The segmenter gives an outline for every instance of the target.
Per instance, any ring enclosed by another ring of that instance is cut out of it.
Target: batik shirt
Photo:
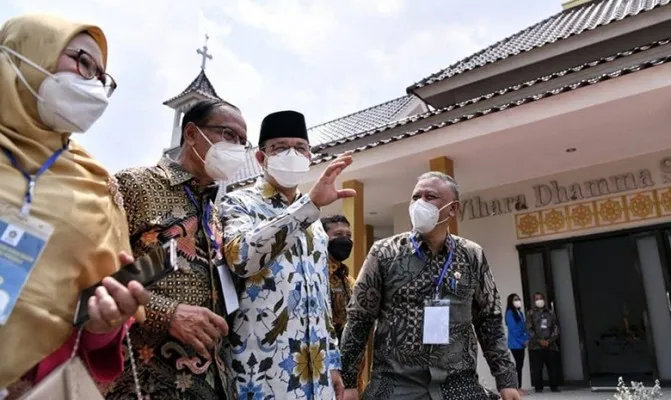
[[[341,339],[343,330],[347,319],[347,305],[351,296],[354,281],[349,275],[349,270],[347,266],[343,264],[330,259],[329,264],[330,297],[332,309],[333,322],[338,340]]]
[[[294,399],[331,399],[334,395],[329,370],[340,369],[340,359],[331,318],[329,295],[327,245],[329,239],[318,221],[320,212],[307,195],[298,195],[291,203],[261,178],[253,187],[229,193],[223,199],[221,209],[224,228],[224,256],[231,270],[243,281],[240,287],[240,310],[235,317],[229,338],[232,346],[233,368],[237,376],[238,393],[240,398],[289,400]]]
[[[558,345],[559,333],[559,325],[555,314],[550,309],[546,308],[539,309],[535,307],[528,311],[527,322],[527,329],[531,337],[528,346],[529,350],[539,350],[546,349],[555,351],[559,351]],[[546,340],[550,343],[548,347],[544,347],[540,344],[540,340]]]
[[[179,270],[160,281],[151,288],[152,296],[146,308],[147,318],[144,324],[135,324],[130,331],[130,336],[143,394],[150,396],[151,400],[210,400],[235,398],[230,363],[230,347],[225,339],[220,340],[210,361],[203,358],[190,346],[180,342],[169,334],[169,329],[176,307],[181,304],[205,307],[222,316],[224,308],[219,293],[219,279],[216,273],[217,263],[223,263],[223,259],[217,255],[201,224],[204,207],[216,195],[216,187],[200,189],[193,176],[178,164],[164,157],[157,166],[148,168],[134,168],[121,171],[117,176],[126,207],[134,255],[138,256],[171,239],[176,239]],[[135,387],[130,363],[127,358],[123,376],[113,384],[106,396],[110,400],[126,400],[135,398]],[[217,210],[213,207],[209,224],[217,242],[221,244],[222,235]],[[191,202],[185,191],[185,185],[190,188],[198,206]]]
[[[478,382],[476,372],[478,340],[499,389],[517,387],[516,371],[507,346],[502,318],[500,298],[482,248],[469,240],[455,236],[451,267],[439,294],[442,299],[450,299],[450,343],[446,345],[423,345],[424,302],[435,298],[438,278],[449,254],[447,243],[439,253],[433,254],[418,234],[404,233],[376,242],[371,249],[356,282],[348,309],[348,320],[343,336],[341,347],[345,387],[356,388],[358,363],[372,327],[376,320],[372,377],[363,395],[363,399],[414,399],[424,398],[443,399],[464,398],[483,399],[488,397]],[[452,287],[447,283],[452,279],[458,282]],[[410,241],[411,235],[415,240],[416,246]],[[462,393],[480,394],[462,396]]]

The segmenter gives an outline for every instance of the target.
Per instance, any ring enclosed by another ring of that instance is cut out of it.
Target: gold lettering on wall
[[[552,235],[581,230],[607,226],[612,226],[632,222],[654,219],[671,216],[671,187],[657,189],[581,202],[529,212],[520,213],[515,216],[517,239],[524,239]]]

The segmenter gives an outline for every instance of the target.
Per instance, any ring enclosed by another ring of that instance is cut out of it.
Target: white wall
[[[459,223],[459,234],[477,242],[483,246],[492,270],[503,301],[512,291],[522,295],[522,287],[518,253],[516,249],[517,244],[554,240],[564,237],[579,236],[612,230],[616,230],[667,222],[671,221],[671,214],[664,217],[606,227],[599,227],[527,239],[518,239],[517,234],[515,215],[534,210],[536,205],[533,186],[555,180],[561,185],[568,185],[574,182],[580,182],[630,172],[638,173],[640,169],[648,169],[655,184],[654,188],[662,188],[671,186],[671,149],[661,152],[629,159],[615,163],[600,165],[546,177],[530,181],[525,181],[473,193],[462,195],[463,200],[478,196],[485,201],[524,194],[529,209],[480,218],[469,219],[467,214]],[[407,202],[393,206],[394,233],[398,233],[408,230],[410,226],[408,215]],[[494,388],[495,384],[485,361],[480,353],[478,368],[481,380],[490,387]],[[528,361],[527,356],[523,381],[523,387],[530,388]],[[662,166],[659,161],[668,157],[668,163]],[[633,191],[618,194],[637,193]],[[553,208],[551,205],[540,209]],[[565,203],[576,204],[583,201]]]

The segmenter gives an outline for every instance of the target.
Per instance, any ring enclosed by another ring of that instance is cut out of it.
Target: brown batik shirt
[[[370,382],[363,395],[363,399],[486,399],[489,395],[479,384],[476,371],[478,340],[499,389],[517,387],[516,371],[507,346],[502,318],[500,298],[482,248],[475,243],[461,237],[453,236],[455,247],[451,268],[440,290],[440,298],[450,299],[450,345],[423,345],[423,318],[425,301],[433,299],[436,293],[436,282],[449,254],[447,244],[438,254],[433,254],[418,234],[406,232],[378,241],[373,245],[358,277],[348,309],[348,320],[343,336],[341,349],[345,387],[356,388],[359,361],[375,321],[373,368]],[[459,279],[453,290],[448,283],[452,278]],[[410,240],[411,235],[415,239],[420,255]]]
[[[329,275],[330,293],[333,322],[339,342],[342,338],[342,333],[347,320],[347,305],[351,296],[354,281],[349,275],[349,270],[346,265],[329,259]]]
[[[234,399],[230,361],[230,346],[225,338],[218,343],[210,361],[203,358],[190,346],[180,342],[168,334],[171,320],[177,306],[183,304],[205,307],[222,316],[224,309],[219,292],[220,285],[216,267],[222,262],[201,225],[204,206],[210,202],[211,208],[209,225],[220,247],[222,234],[216,206],[212,203],[216,194],[216,187],[199,188],[193,176],[178,164],[165,156],[155,167],[126,169],[116,174],[124,198],[134,256],[142,255],[154,247],[176,238],[179,270],[160,281],[151,289],[152,296],[146,308],[147,318],[143,324],[135,324],[129,331],[143,395],[155,400],[199,400]],[[106,399],[111,400],[125,400],[134,398],[135,387],[130,363],[127,356],[124,374],[107,390]],[[194,205],[187,195],[185,185],[190,188],[198,205]]]

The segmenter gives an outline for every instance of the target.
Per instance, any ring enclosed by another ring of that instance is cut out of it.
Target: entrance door
[[[568,384],[584,384],[585,378],[582,358],[583,350],[579,335],[578,320],[576,316],[576,304],[574,300],[574,287],[572,282],[570,245],[556,245],[551,247],[544,246],[536,248],[531,248],[520,251],[520,257],[523,278],[524,298],[528,309],[533,305],[533,293],[539,292],[545,295],[550,308],[555,312],[560,323],[561,332],[559,342],[559,346],[561,354],[562,374],[563,381]],[[547,380],[547,371],[544,369],[544,379]]]
[[[665,382],[671,381],[671,319],[671,302],[669,280],[669,261],[671,245],[671,230],[664,233],[660,231],[656,231],[634,236],[638,259],[638,264],[644,286],[649,318],[649,338],[654,342],[654,354],[657,366],[656,377]]]
[[[620,376],[626,381],[640,381],[649,384],[654,380],[655,362],[650,331],[650,317],[642,276],[637,267],[638,263],[636,247],[629,235],[578,241],[573,244],[573,255],[575,266],[575,284],[579,300],[578,312],[581,317],[588,375],[592,387],[615,387]]]

